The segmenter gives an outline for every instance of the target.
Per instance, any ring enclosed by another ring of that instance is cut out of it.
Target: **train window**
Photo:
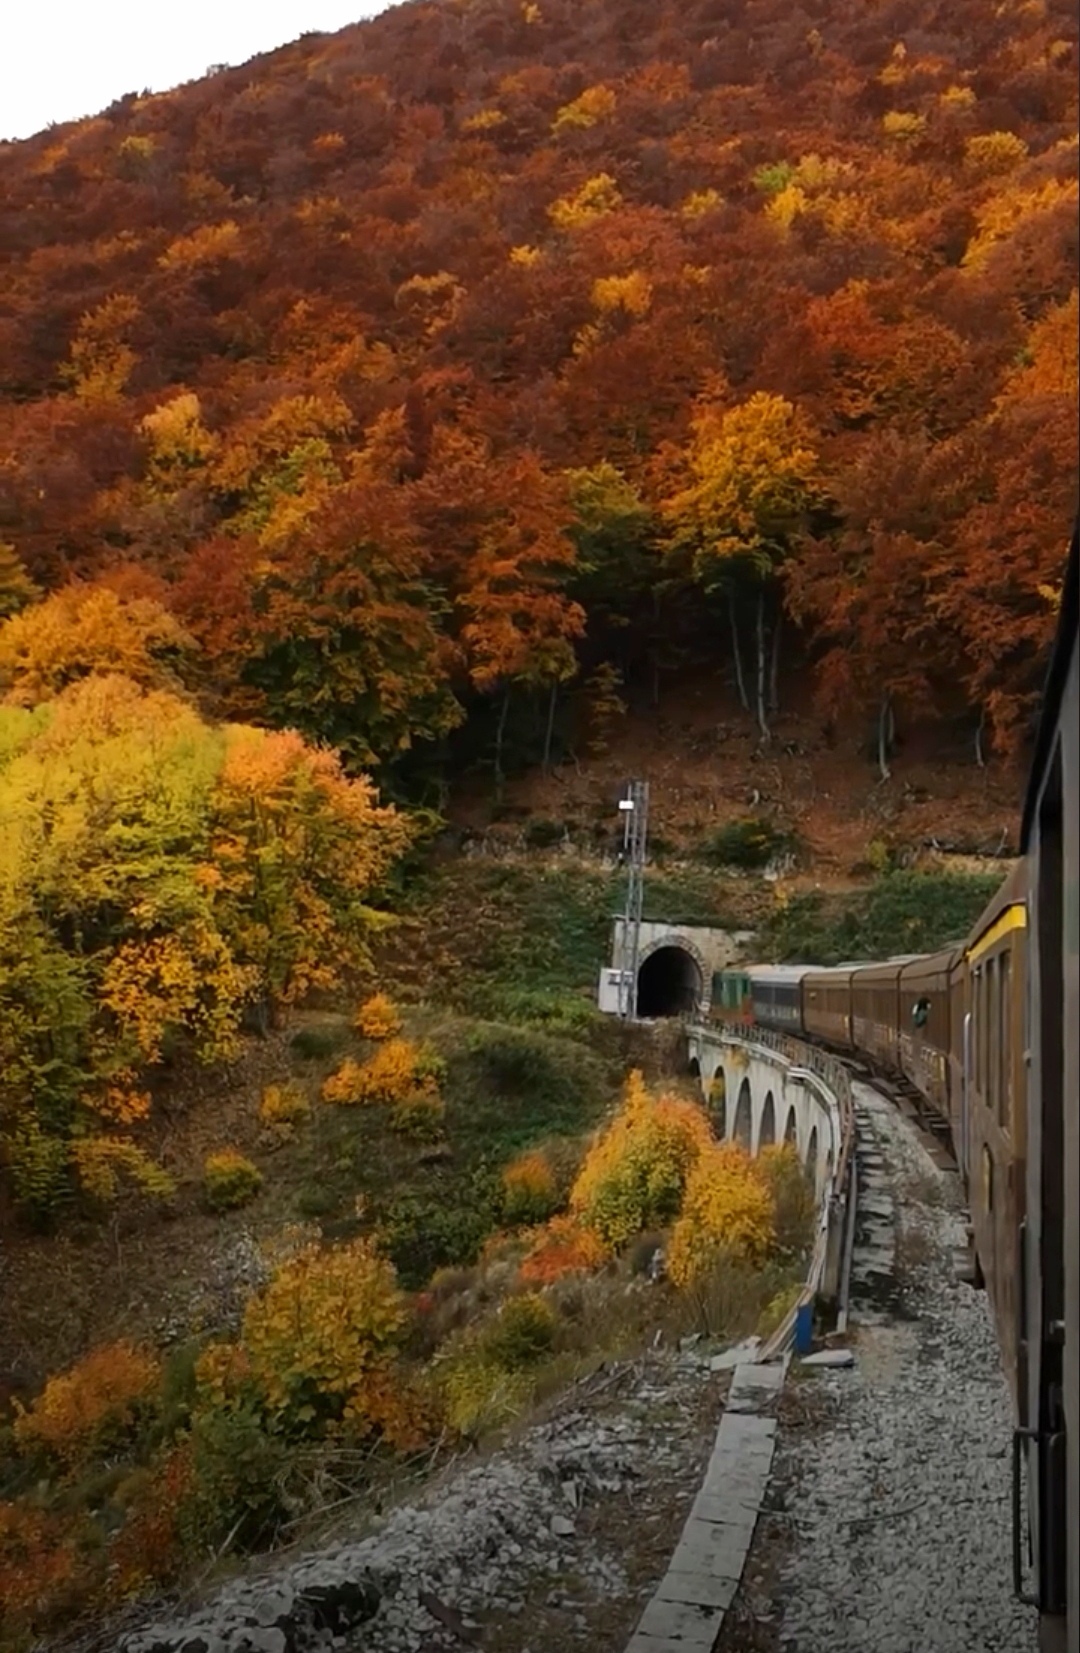
[[[994,1211],[994,1161],[989,1148],[984,1143],[983,1150],[983,1185],[984,1209],[988,1215]]]
[[[972,1049],[975,1090],[980,1096],[983,1092],[985,1073],[983,1034],[985,1019],[984,987],[985,973],[984,966],[980,966],[975,973],[972,998],[973,1019],[972,1036]]]
[[[1011,1129],[1012,1115],[1012,1018],[1013,1010],[1011,996],[1011,958],[1009,952],[1004,952],[999,959],[998,985],[999,991],[1000,1064],[999,1121],[1006,1130]]]

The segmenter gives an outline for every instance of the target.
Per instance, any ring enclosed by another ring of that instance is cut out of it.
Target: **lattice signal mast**
[[[628,879],[622,938],[622,954],[619,990],[619,1014],[625,1020],[631,1021],[636,1018],[637,1000],[637,982],[643,902],[643,886],[647,833],[649,789],[647,781],[632,781],[628,786],[626,795],[618,804],[624,823],[622,858],[627,870]]]

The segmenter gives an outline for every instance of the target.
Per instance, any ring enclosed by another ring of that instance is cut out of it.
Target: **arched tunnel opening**
[[[700,968],[691,954],[677,945],[661,946],[646,958],[639,968],[637,986],[637,1015],[644,1019],[670,1017],[694,1010],[702,998],[704,985]]]

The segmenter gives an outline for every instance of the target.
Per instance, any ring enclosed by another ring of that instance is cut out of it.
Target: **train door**
[[[1024,1418],[1014,1449],[1014,1559],[1018,1589],[1040,1607],[1042,1642],[1045,1653],[1059,1653],[1065,1649],[1066,1573],[1066,1450],[1064,1403],[1065,1298],[1064,1293],[1065,1222],[1064,1059],[1065,1017],[1063,954],[1063,833],[1060,745],[1054,756],[1039,805],[1031,897],[1032,940],[1029,1045],[1030,1051],[1028,1193],[1024,1236],[1026,1288],[1020,1303],[1020,1336],[1026,1344],[1028,1382],[1022,1402]],[[1020,1460],[1026,1460],[1031,1576],[1025,1586],[1020,1531]]]

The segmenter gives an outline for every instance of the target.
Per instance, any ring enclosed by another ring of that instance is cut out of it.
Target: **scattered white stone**
[[[752,1337],[712,1357],[709,1361],[709,1369],[713,1372],[721,1372],[734,1369],[740,1365],[754,1360],[761,1343],[760,1337]]]
[[[827,1349],[802,1357],[800,1363],[803,1367],[830,1368],[848,1368],[855,1365],[855,1353],[850,1349],[839,1349],[831,1350]]]

